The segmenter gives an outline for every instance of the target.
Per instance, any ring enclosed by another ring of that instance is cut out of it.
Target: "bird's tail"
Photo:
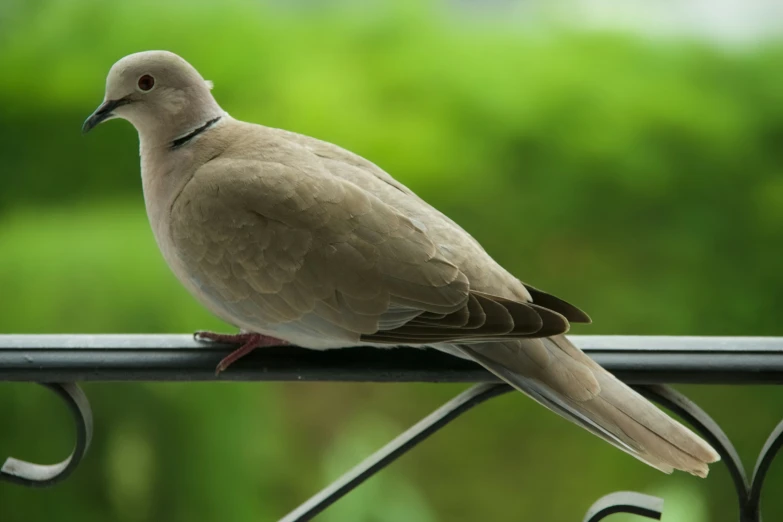
[[[715,450],[690,430],[664,413],[654,405],[601,367],[563,336],[521,340],[452,346],[538,402],[642,461],[666,473],[679,469],[701,477],[708,474],[708,464],[721,459]]]

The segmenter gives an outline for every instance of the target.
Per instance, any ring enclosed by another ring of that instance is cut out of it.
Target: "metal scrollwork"
[[[53,465],[42,465],[8,457],[0,469],[0,480],[30,487],[45,487],[53,485],[68,477],[78,465],[89,447],[92,438],[93,426],[92,412],[87,398],[81,389],[74,383],[42,383],[43,386],[57,394],[67,405],[75,421],[76,433],[75,447],[70,456],[61,462]]]
[[[426,417],[283,518],[279,522],[302,522],[311,519],[379,471],[456,418],[479,404],[510,391],[509,385],[496,383],[481,383],[468,389]],[[683,418],[718,451],[729,471],[739,499],[740,522],[761,522],[760,501],[764,480],[775,457],[783,445],[783,420],[773,430],[763,447],[750,481],[734,447],[724,432],[710,416],[684,395],[666,385],[645,385],[634,387],[646,397],[670,409]],[[42,465],[8,457],[0,470],[0,479],[28,487],[44,487],[53,485],[67,478],[78,465],[90,445],[93,427],[92,415],[88,400],[80,388],[74,383],[59,384],[42,384],[65,401],[76,423],[76,441],[74,450],[68,458],[58,464]],[[661,520],[663,499],[631,491],[620,491],[605,496],[594,503],[586,513],[583,522],[598,522],[615,513],[635,514],[649,519]]]
[[[592,505],[584,517],[583,522],[598,522],[613,514],[619,513],[634,514],[655,520],[660,520],[662,515],[663,507],[663,499],[656,497],[635,492],[627,491],[619,491],[607,495],[601,498]]]

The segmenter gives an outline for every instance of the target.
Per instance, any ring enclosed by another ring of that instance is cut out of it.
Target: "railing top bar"
[[[0,335],[0,381],[70,382],[75,381],[162,381],[217,380],[424,382],[496,382],[496,378],[477,365],[433,350],[354,348],[320,352],[292,347],[274,347],[260,349],[240,361],[219,377],[214,376],[214,367],[233,347],[195,341],[191,335]],[[627,382],[634,384],[670,383],[783,383],[783,338],[763,337],[583,336],[571,336],[572,340],[601,364]]]
[[[570,339],[586,352],[605,351],[639,351],[662,352],[682,351],[689,352],[724,352],[733,353],[751,351],[783,353],[783,337],[697,336],[645,336],[623,335],[568,335]],[[203,342],[195,341],[191,334],[0,334],[0,350],[9,350],[22,349],[26,350],[47,349],[85,350],[98,349],[143,350],[204,349],[207,345]]]

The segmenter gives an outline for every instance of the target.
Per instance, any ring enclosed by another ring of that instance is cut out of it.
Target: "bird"
[[[84,121],[83,133],[112,118],[129,120],[139,134],[142,187],[147,214],[158,247],[175,276],[198,301],[219,318],[239,329],[237,334],[197,332],[197,339],[232,343],[240,346],[217,365],[218,373],[257,347],[286,344],[320,350],[357,346],[433,348],[475,362],[532,399],[634,457],[667,474],[679,469],[706,478],[709,464],[720,460],[717,452],[693,432],[655,406],[588,357],[564,335],[572,323],[590,323],[590,316],[572,304],[523,282],[501,267],[468,232],[375,164],[339,146],[300,134],[234,119],[214,100],[212,84],[184,59],[170,51],[144,51],[123,57],[108,70],[103,103]]]

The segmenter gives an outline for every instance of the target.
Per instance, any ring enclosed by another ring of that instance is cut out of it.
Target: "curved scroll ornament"
[[[590,508],[584,517],[583,522],[598,522],[613,514],[619,513],[634,514],[655,520],[660,520],[662,515],[663,505],[663,499],[652,496],[630,491],[619,491],[604,496],[594,503]]]
[[[0,481],[7,481],[29,487],[45,487],[53,485],[67,478],[79,464],[90,445],[93,429],[93,421],[91,409],[87,398],[81,389],[74,383],[40,383],[45,387],[57,394],[67,405],[75,421],[76,433],[75,447],[70,456],[60,463],[49,465],[36,464],[11,457],[7,458],[0,469]]]
[[[746,472],[736,450],[724,432],[710,416],[689,399],[669,386],[661,385],[633,386],[638,391],[646,397],[672,410],[692,425],[696,431],[706,439],[720,455],[729,470],[739,500],[740,522],[761,522],[760,504],[763,482],[774,458],[783,445],[783,421],[780,422],[767,439],[758,458],[752,477],[748,480]]]

